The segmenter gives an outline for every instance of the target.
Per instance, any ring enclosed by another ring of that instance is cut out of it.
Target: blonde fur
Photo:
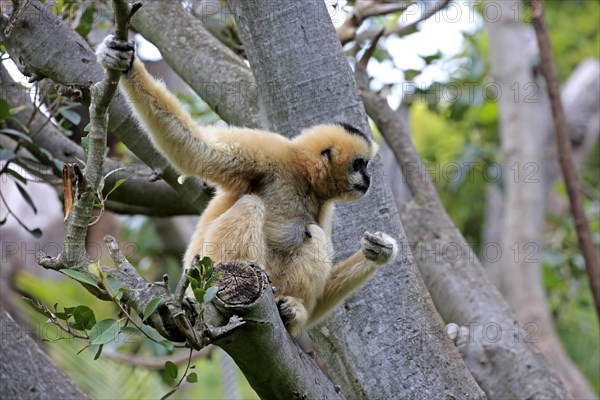
[[[97,51],[99,62],[107,68],[129,70],[121,80],[121,84],[138,118],[150,134],[154,143],[183,174],[201,177],[217,187],[217,193],[202,215],[184,257],[184,268],[189,268],[195,255],[210,256],[215,262],[238,261],[253,261],[264,267],[276,287],[282,316],[292,334],[321,318],[373,274],[378,267],[394,259],[397,249],[395,241],[387,235],[364,233],[361,249],[344,261],[332,267],[333,247],[331,241],[331,224],[335,200],[354,200],[363,196],[370,183],[365,164],[372,158],[377,150],[376,144],[355,130],[336,124],[314,126],[291,140],[271,132],[243,128],[201,127],[195,124],[173,95],[149,74],[139,59],[130,60],[134,53],[110,48],[114,40],[108,36]]]

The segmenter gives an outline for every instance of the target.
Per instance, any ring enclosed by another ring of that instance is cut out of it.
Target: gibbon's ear
[[[327,157],[327,158],[330,164],[332,160],[332,150],[333,149],[329,148],[324,150],[321,152],[321,155]]]

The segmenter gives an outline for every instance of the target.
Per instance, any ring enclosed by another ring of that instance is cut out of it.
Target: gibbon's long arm
[[[162,83],[153,78],[148,72],[141,61],[134,56],[132,44],[129,51],[124,50],[129,44],[117,41],[109,35],[96,50],[98,60],[104,68],[121,69],[124,73],[120,82],[137,116],[151,136],[154,143],[182,174],[198,176],[220,186],[243,190],[265,167],[271,157],[285,157],[286,143],[284,138],[272,133],[240,128],[214,127],[201,127],[196,124],[174,95],[167,90]],[[255,143],[258,136],[264,137],[261,142]]]
[[[361,249],[345,260],[335,265],[332,269],[324,290],[308,320],[309,325],[317,321],[327,314],[355,290],[367,281],[370,276],[379,268],[385,265],[396,258],[398,251],[398,247],[396,241],[388,235],[379,232],[374,234],[365,232],[361,241]]]

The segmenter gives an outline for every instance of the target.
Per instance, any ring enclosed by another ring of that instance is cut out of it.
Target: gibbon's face
[[[310,179],[314,190],[320,198],[325,199],[355,200],[364,196],[370,186],[370,177],[367,166],[377,150],[377,145],[361,132],[352,126],[341,125],[321,125],[314,127],[292,140],[299,145],[304,151],[308,151],[313,163],[308,166]]]

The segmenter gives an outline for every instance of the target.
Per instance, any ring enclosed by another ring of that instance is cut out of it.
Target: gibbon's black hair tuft
[[[367,135],[359,129],[347,123],[343,122],[336,122],[336,124],[344,128],[347,132],[351,134],[356,135],[362,138],[370,144],[372,142],[371,141]]]

